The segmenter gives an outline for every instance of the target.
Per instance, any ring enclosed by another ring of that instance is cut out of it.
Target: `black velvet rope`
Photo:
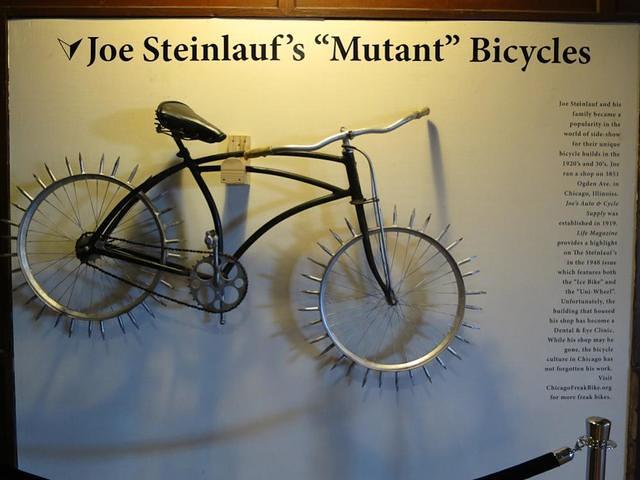
[[[560,464],[554,454],[550,452],[546,454],[498,472],[493,473],[476,479],[477,480],[522,480],[527,479],[558,467]]]

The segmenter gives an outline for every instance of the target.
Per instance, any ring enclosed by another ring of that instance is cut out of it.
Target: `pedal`
[[[223,160],[221,167],[221,182],[228,185],[236,185],[249,184],[246,170],[247,160],[243,157],[234,157]],[[244,152],[250,149],[250,136],[236,135],[230,135],[227,147],[228,152],[240,151]]]
[[[205,232],[204,241],[204,242],[209,249],[213,251],[215,244],[216,246],[217,240],[217,235],[215,230],[210,230]]]

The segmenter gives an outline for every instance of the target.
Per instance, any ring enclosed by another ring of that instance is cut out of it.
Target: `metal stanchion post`
[[[571,461],[574,457],[575,453],[587,447],[587,459],[586,480],[605,480],[606,455],[608,449],[616,448],[616,442],[609,440],[611,423],[608,419],[593,416],[586,419],[586,435],[579,436],[573,448],[564,447],[514,466],[476,479],[477,480],[524,480],[561,466]]]
[[[609,440],[611,426],[611,422],[607,419],[599,417],[588,417],[586,420],[586,434],[583,442],[587,449],[587,459],[586,480],[605,480],[607,450],[616,446],[615,442]]]

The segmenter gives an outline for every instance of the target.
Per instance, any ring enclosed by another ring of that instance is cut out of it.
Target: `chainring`
[[[220,269],[217,281],[214,275],[214,255],[207,255],[193,265],[189,281],[189,288],[195,301],[206,310],[212,313],[222,313],[232,310],[240,304],[246,295],[248,287],[248,280],[246,271],[240,262],[231,256],[224,254],[219,254]]]

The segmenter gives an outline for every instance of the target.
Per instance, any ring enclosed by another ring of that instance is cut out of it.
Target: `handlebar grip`
[[[262,148],[257,148],[249,150],[244,152],[244,158],[246,159],[259,157],[268,155],[273,152],[272,151],[272,147],[260,147]]]
[[[418,119],[423,117],[429,114],[430,112],[430,108],[428,107],[424,107],[424,108],[420,110],[415,113],[415,118]]]

